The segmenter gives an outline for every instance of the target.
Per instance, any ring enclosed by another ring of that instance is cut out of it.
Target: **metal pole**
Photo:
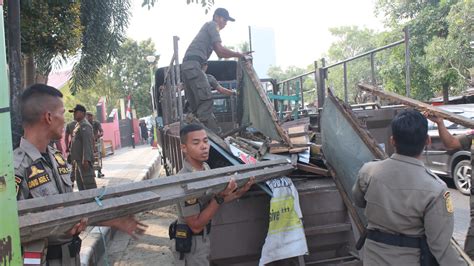
[[[322,68],[320,70],[321,88],[322,97],[323,101],[322,104],[324,104],[324,102],[326,95],[326,87],[325,83],[327,78],[327,72],[326,63],[324,58],[321,59],[322,64]],[[322,106],[323,105],[319,106],[322,107]]]
[[[174,55],[175,64],[174,68],[175,68],[176,89],[178,93],[178,114],[181,124],[183,121],[183,115],[182,98],[181,91],[180,70],[179,64],[178,47],[178,43],[179,39],[178,35],[173,37]]]
[[[2,208],[2,218],[0,221],[0,261],[4,265],[23,265],[20,243],[16,191],[13,167],[13,155],[11,133],[11,112],[9,102],[9,92],[5,42],[4,21],[3,15],[0,18],[0,126],[1,135],[0,140],[0,200]],[[3,13],[3,0],[0,0],[0,12]]]
[[[153,147],[157,147],[157,142],[158,144],[157,137],[157,129],[156,131],[157,125],[157,120],[156,122],[157,116],[157,110],[155,102],[155,85],[153,72],[154,68],[153,64],[151,64],[150,67],[150,77],[151,81],[150,86],[150,91],[152,99],[152,116],[153,122],[152,120],[153,129],[153,133],[152,131],[153,137],[153,142],[151,143]]]
[[[373,53],[370,54],[371,71],[371,79],[372,85],[376,86],[375,68],[375,64],[374,59],[375,54]]]
[[[249,32],[249,51],[252,51],[252,37],[251,30],[251,26],[248,26]]]
[[[347,64],[348,63],[344,62],[343,67],[343,71],[344,87],[344,101],[347,105],[348,101],[348,94],[347,77]]]
[[[406,80],[406,96],[409,97],[410,97],[411,93],[411,89],[410,72],[410,57],[409,40],[410,36],[408,27],[405,27],[404,30],[404,34],[405,40],[404,38],[405,44],[405,60]]]
[[[301,91],[300,89],[301,100],[301,104],[303,110],[304,108],[304,98],[303,83],[303,77],[300,77],[300,85]]]
[[[21,120],[20,103],[20,99],[22,92],[22,79],[21,75],[22,71],[21,64],[21,46],[20,23],[20,0],[8,0],[7,20],[8,26],[8,59],[10,79],[10,96],[11,101],[10,105],[12,109],[11,115],[12,119],[11,120],[13,148],[18,147],[23,132]]]

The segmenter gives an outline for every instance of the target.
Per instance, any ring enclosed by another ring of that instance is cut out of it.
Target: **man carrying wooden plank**
[[[395,153],[389,158],[382,161],[371,162],[364,164],[360,170],[352,192],[355,204],[359,207],[364,208],[367,219],[367,240],[364,248],[363,259],[364,265],[467,265],[451,242],[454,225],[454,208],[450,194],[445,183],[429,170],[420,159],[423,148],[431,142],[428,133],[427,119],[420,112],[413,110],[409,110],[398,114],[393,120],[391,125],[392,129],[391,143],[395,148]]]
[[[43,84],[35,84],[23,92],[21,100],[21,109],[24,133],[18,148],[14,150],[14,164],[17,199],[22,200],[72,192],[73,186],[70,177],[71,171],[61,153],[48,145],[50,141],[61,138],[64,125],[64,108],[61,91]],[[23,244],[25,264],[33,263],[53,266],[58,265],[80,265],[79,253],[81,246],[81,240],[78,235],[87,227],[87,219],[83,219],[67,232],[60,232],[49,236],[47,240],[42,240]],[[135,234],[142,234],[147,226],[137,221],[132,215],[104,222],[101,225],[114,227],[135,237]]]
[[[242,188],[238,189],[237,184],[232,178],[225,190],[213,196],[205,196],[198,198],[191,198],[178,204],[178,220],[170,225],[170,238],[175,240],[175,251],[176,265],[209,266],[210,245],[211,220],[222,204],[240,198],[254,183],[254,178],[251,178]],[[209,150],[210,146],[206,132],[200,125],[191,124],[181,128],[180,133],[181,148],[185,156],[182,169],[179,173],[189,173],[197,171],[205,171],[210,169],[206,162],[209,157]]]
[[[429,119],[436,123],[438,128],[439,136],[445,147],[449,150],[464,150],[471,151],[471,157],[470,188],[470,225],[466,237],[464,249],[470,258],[474,260],[474,202],[472,182],[472,168],[474,156],[472,156],[474,147],[472,143],[474,140],[474,132],[470,132],[469,134],[465,134],[456,136],[451,135],[444,123],[443,119],[430,113],[425,112],[425,116]]]

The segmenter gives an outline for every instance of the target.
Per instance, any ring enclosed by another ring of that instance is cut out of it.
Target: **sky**
[[[157,52],[160,56],[159,67],[169,65],[173,51],[173,36],[179,36],[179,55],[181,60],[188,46],[204,23],[211,20],[214,9],[220,7],[225,7],[236,21],[227,23],[227,25],[221,32],[222,44],[228,46],[235,46],[249,40],[248,27],[263,27],[273,29],[275,36],[276,65],[286,68],[291,65],[305,67],[311,64],[316,60],[321,58],[335,39],[330,35],[329,28],[333,27],[355,25],[376,30],[383,30],[382,20],[374,15],[375,0],[333,0],[329,1],[313,0],[216,0],[209,13],[205,15],[205,9],[199,4],[186,4],[187,0],[158,0],[152,8],[141,7],[142,0],[132,0],[131,18],[127,36],[138,41],[150,38],[154,41]],[[214,53],[211,59],[218,59]],[[259,51],[254,51],[256,56]]]

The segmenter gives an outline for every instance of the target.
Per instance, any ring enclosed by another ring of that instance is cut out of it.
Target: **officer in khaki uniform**
[[[74,118],[77,122],[73,131],[73,135],[71,147],[71,157],[73,169],[72,170],[72,177],[77,183],[79,190],[83,190],[97,188],[93,167],[94,157],[93,149],[94,141],[93,129],[90,123],[85,119],[86,111],[85,107],[78,104],[75,108],[68,111],[74,113]]]
[[[213,51],[221,58],[243,57],[245,54],[232,51],[223,46],[219,32],[225,27],[228,21],[236,21],[229,14],[227,10],[223,8],[218,8],[214,11],[213,20],[204,24],[186,51],[181,67],[182,75],[185,87],[185,96],[191,111],[204,125],[217,133],[220,131],[218,127],[212,110],[213,104],[211,89],[209,82],[205,73],[201,70],[201,65],[208,60]]]
[[[52,140],[61,138],[64,125],[64,109],[61,92],[54,88],[43,84],[35,84],[24,91],[21,98],[21,110],[24,130],[24,134],[19,147],[14,150],[14,165],[17,199],[22,200],[72,192],[72,182],[70,178],[70,170],[60,152],[48,145]],[[80,266],[79,252],[81,247],[81,240],[77,235],[86,228],[87,219],[83,219],[67,232],[51,234],[46,241],[42,240],[29,243],[22,243],[22,252],[37,252],[42,253],[42,265],[57,266],[61,265],[68,266]],[[133,236],[143,233],[146,226],[137,221],[133,217],[129,216],[104,222],[100,225],[112,226]]]
[[[208,67],[208,63],[206,60],[206,62],[202,64],[202,71],[206,74],[208,81],[210,85],[213,90],[217,90],[219,93],[230,96],[236,95],[236,92],[233,90],[228,89],[221,86],[217,80],[213,75],[205,73],[207,72]]]
[[[197,266],[209,265],[210,246],[211,220],[221,204],[228,202],[241,197],[244,193],[248,191],[254,182],[253,177],[248,183],[238,190],[236,182],[232,179],[225,190],[213,196],[205,196],[198,198],[192,198],[178,204],[178,220],[170,225],[170,238],[175,240],[174,250],[176,265]],[[180,130],[181,148],[185,156],[180,174],[210,170],[209,166],[204,162],[208,160],[209,154],[209,146],[207,135],[202,126],[191,124],[184,127]]]
[[[427,133],[427,120],[418,111],[408,110],[397,115],[392,122],[392,134],[391,141],[397,151],[389,159],[367,163],[360,169],[358,178],[353,188],[354,201],[357,206],[365,209],[365,214],[368,220],[367,231],[367,238],[363,255],[364,265],[418,265],[422,262],[439,263],[439,265],[467,265],[451,244],[454,222],[452,199],[445,183],[429,170],[424,165],[420,158],[424,146],[430,143],[430,139]]]
[[[472,186],[473,182],[472,178],[472,167],[474,164],[474,145],[472,145],[474,138],[474,131],[469,132],[468,134],[456,136],[451,135],[444,124],[443,119],[428,113],[425,113],[425,116],[437,124],[440,138],[447,150],[459,150],[461,149],[471,151],[471,163],[470,198],[470,225],[466,237],[464,250],[469,256],[474,261],[474,196],[473,198],[474,191]]]

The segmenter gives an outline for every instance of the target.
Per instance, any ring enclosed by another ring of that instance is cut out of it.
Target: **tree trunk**
[[[26,88],[34,84],[36,80],[36,69],[33,55],[25,55],[23,61],[24,88]]]
[[[21,120],[20,103],[20,98],[22,93],[21,74],[21,49],[20,26],[20,0],[8,0],[7,20],[8,22],[8,56],[10,87],[10,97],[11,117],[12,139],[13,148],[18,147],[23,132]]]
[[[443,97],[443,104],[448,104],[449,102],[449,84],[447,83],[443,83],[442,89]]]

